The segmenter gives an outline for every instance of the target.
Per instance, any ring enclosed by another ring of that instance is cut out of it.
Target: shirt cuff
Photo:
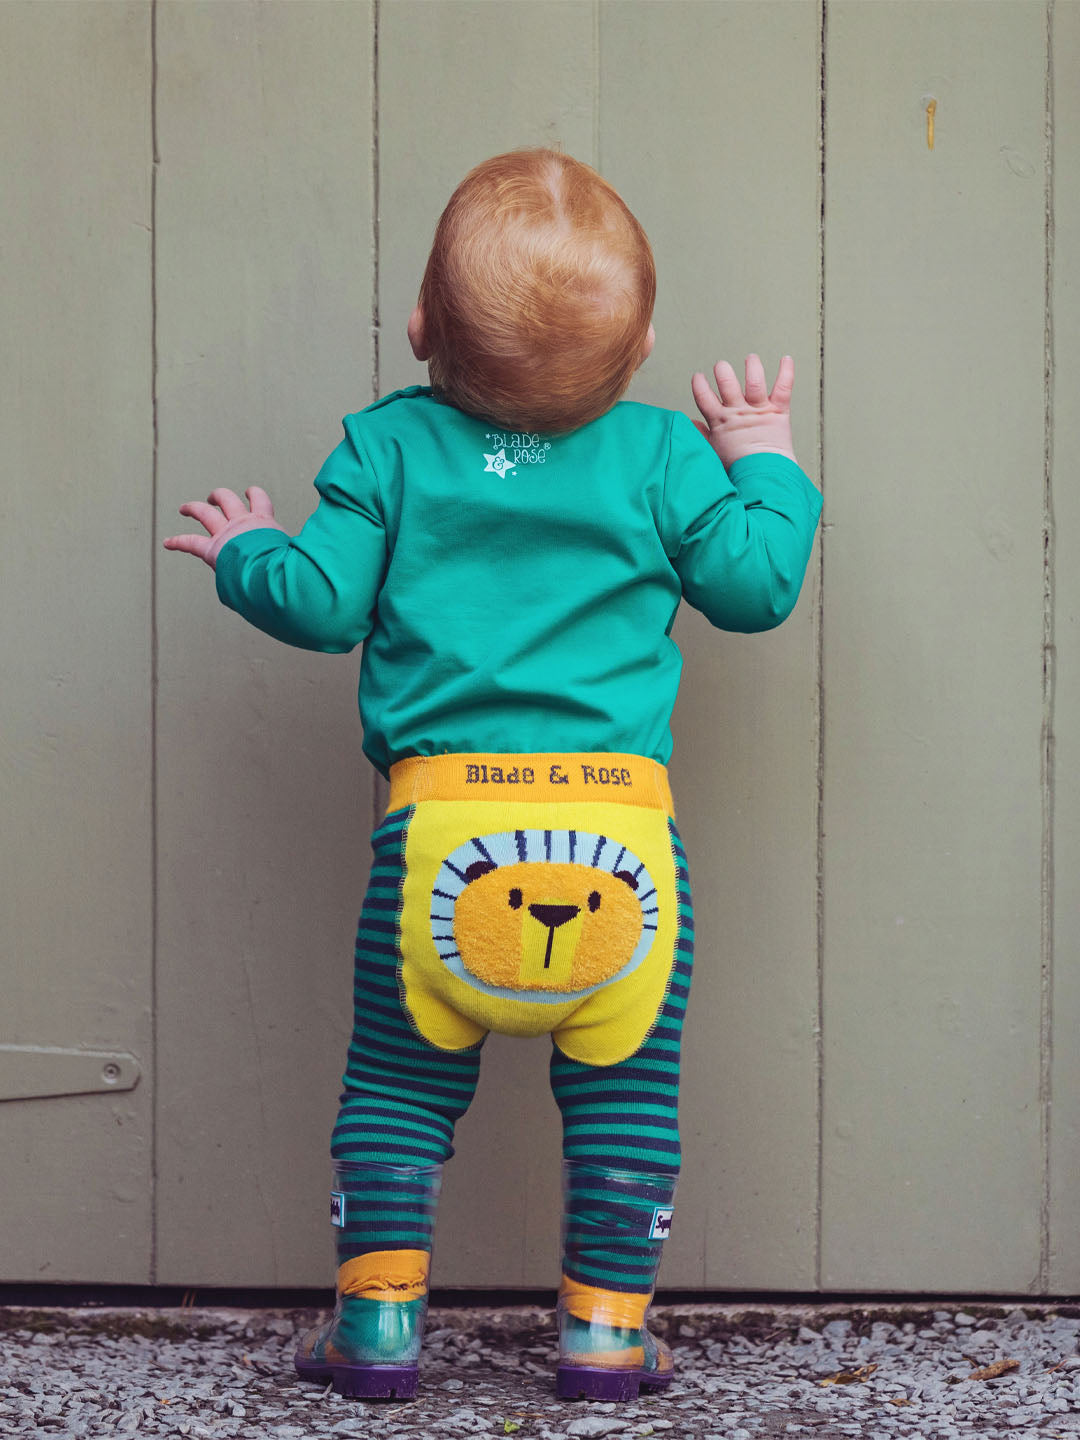
[[[728,467],[727,472],[732,484],[741,492],[741,486],[753,487],[756,481],[767,480],[795,483],[801,488],[816,519],[820,514],[822,503],[821,493],[798,464],[787,456],[777,452],[757,452],[739,458]]]
[[[288,545],[291,538],[282,531],[272,527],[259,527],[239,532],[228,540],[218,553],[215,565],[216,594],[223,604],[243,615],[249,608],[243,580],[245,566],[247,561]]]

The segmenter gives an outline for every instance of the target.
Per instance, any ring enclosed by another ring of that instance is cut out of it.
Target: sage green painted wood
[[[366,873],[373,793],[355,706],[358,657],[317,656],[276,644],[218,605],[211,573],[193,557],[162,552],[159,562],[159,1078],[157,1214],[159,1281],[192,1284],[305,1285],[329,1283],[329,1142],[352,1021],[352,940]],[[158,12],[158,177],[159,535],[198,527],[176,516],[178,504],[218,486],[264,485],[294,532],[314,505],[313,475],[341,436],[340,417],[371,397],[372,193],[371,5],[349,5],[254,3],[160,5]]]
[[[0,699],[0,884],[5,898],[0,1043],[132,1053],[144,1072],[140,1084],[127,1093],[12,1100],[0,1106],[0,1276],[7,1281],[147,1281],[151,1246],[151,823],[150,796],[152,463],[150,252],[150,28],[146,3],[87,6],[8,4],[0,7],[0,148],[5,184],[0,226],[5,282],[0,288],[0,387],[5,398],[0,583],[3,647]]]
[[[828,5],[826,76],[825,466],[830,510],[825,542],[825,930],[822,1284],[823,1289],[1034,1292],[1040,1281],[1040,1208],[1043,1180],[1040,1097],[1040,730],[1042,715],[1043,294],[1045,10],[1030,4],[840,4]],[[937,98],[934,150],[927,148],[927,97]]]
[[[686,662],[674,724],[673,789],[694,890],[697,946],[680,1101],[684,1156],[676,1221],[664,1261],[663,1284],[717,1288],[813,1288],[816,1262],[817,1080],[817,729],[816,560],[794,616],[772,635],[725,636],[685,606],[674,631]],[[632,395],[698,416],[689,389],[690,374],[725,357],[742,373],[746,353],[760,352],[772,381],[782,354],[796,358],[796,446],[803,465],[815,475],[819,274],[818,228],[820,24],[817,6],[642,3],[602,6],[600,165],[643,222],[654,248],[658,268],[657,343]]]
[[[1053,951],[1050,1146],[1049,1292],[1056,1294],[1080,1292],[1080,1046],[1080,794],[1080,490],[1076,482],[1076,457],[1080,452],[1080,418],[1075,399],[1080,390],[1080,175],[1076,160],[1080,150],[1080,6],[1073,3],[1054,6],[1053,41],[1053,348],[1054,364],[1052,425],[1054,545],[1053,588],[1054,625],[1053,898]]]
[[[422,376],[403,335],[439,209],[471,163],[519,143],[561,143],[608,174],[646,224],[660,264],[656,351],[631,394],[689,410],[688,373],[720,357],[796,355],[796,448],[816,475],[819,7],[806,3],[386,0],[380,17],[378,131],[372,127],[375,6],[333,2],[158,5],[156,266],[151,253],[151,5],[109,3],[0,5],[0,102],[7,185],[0,220],[5,395],[5,629],[0,755],[6,959],[0,1045],[132,1055],[141,1073],[134,1090],[0,1103],[0,1276],[3,1280],[314,1286],[331,1280],[328,1147],[351,1027],[352,939],[376,796],[354,709],[358,657],[317,657],[277,645],[222,609],[199,562],[158,549],[184,499],[264,483],[293,529],[313,505],[312,479],[349,409]],[[663,1286],[1068,1294],[1080,1287],[1079,949],[1079,506],[1071,480],[1080,364],[1079,5],[1054,5],[1054,791],[1042,788],[1045,6],[1032,3],[875,4],[830,0],[827,17],[826,356],[824,1076],[816,1068],[817,595],[812,576],[797,613],[775,636],[721,637],[688,612],[676,631],[687,658],[672,774],[694,882],[700,936],[683,1085],[684,1172]],[[547,1042],[492,1037],[446,1181],[433,1272],[436,1285],[552,1286],[557,1275],[559,1124],[547,1087]],[[152,612],[158,625],[157,840],[158,972],[153,985]],[[158,503],[153,531],[152,293],[156,292]],[[816,1251],[818,1078],[824,1083],[820,1267]],[[1042,1001],[1043,905],[1053,922],[1052,986]],[[1053,868],[1041,871],[1045,814],[1053,816]],[[933,152],[925,141],[928,97],[938,99]],[[376,277],[374,171],[382,198]]]
[[[591,0],[390,0],[379,11],[380,391],[386,393],[405,384],[427,383],[426,368],[415,361],[404,332],[417,295],[438,218],[456,186],[472,167],[492,155],[527,146],[556,146],[591,164],[594,140],[595,72],[595,7]]]
[[[496,0],[398,0],[380,7],[379,59],[380,317],[380,387],[383,393],[406,383],[426,383],[425,369],[414,360],[404,335],[439,216],[456,185],[473,165],[495,153],[529,145],[557,145],[588,162],[593,159],[596,56],[593,5],[574,0]],[[456,1155],[446,1169],[433,1265],[436,1286],[555,1286],[558,1281],[561,1130],[548,1082],[549,1041],[528,1044],[492,1035],[485,1047],[476,1099],[457,1128]]]

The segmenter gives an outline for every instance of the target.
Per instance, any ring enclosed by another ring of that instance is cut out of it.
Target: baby
[[[345,437],[315,478],[320,503],[294,539],[284,533],[262,488],[247,489],[249,507],[227,488],[180,507],[208,532],[164,541],[211,564],[221,600],[268,634],[297,646],[338,654],[363,643],[359,696],[366,754],[389,782],[389,809],[373,836],[373,863],[355,948],[355,1023],[331,1145],[335,1180],[330,1209],[338,1243],[337,1306],[329,1323],[301,1338],[294,1361],[299,1374],[361,1397],[415,1395],[440,1171],[475,1088],[486,1034],[552,1035],[550,1082],[563,1119],[563,1252],[558,1304],[558,1396],[626,1400],[671,1381],[672,1353],[646,1326],[680,1164],[677,1104],[681,1031],[692,973],[693,925],[686,857],[676,828],[666,769],[681,658],[669,632],[683,596],[721,629],[757,632],[780,624],[796,604],[819,515],[821,497],[794,460],[789,418],[794,363],[785,356],[770,394],[757,356],[746,359],[744,390],[727,362],[690,382],[703,422],[620,398],[653,345],[654,260],[644,231],[614,190],[591,168],[553,150],[524,150],[483,162],[457,188],[441,218],[407,334],[431,384],[403,389],[344,419]]]

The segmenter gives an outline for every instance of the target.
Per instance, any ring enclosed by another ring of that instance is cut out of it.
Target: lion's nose
[[[530,904],[528,908],[531,915],[543,924],[552,928],[556,928],[574,918],[579,912],[580,907],[571,905],[560,905]]]

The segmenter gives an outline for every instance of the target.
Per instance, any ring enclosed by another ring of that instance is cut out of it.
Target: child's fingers
[[[740,405],[743,401],[743,395],[739,381],[733,368],[728,361],[718,361],[714,367],[714,374],[721,399],[725,405]]]
[[[219,507],[227,520],[231,521],[249,513],[248,508],[237,494],[228,488],[221,487],[213,490],[208,497],[208,502]]]
[[[245,494],[250,504],[252,514],[270,518],[274,517],[273,504],[267,492],[259,486],[251,486],[246,489]]]
[[[193,501],[186,502],[179,507],[179,513],[194,519],[204,527],[212,536],[224,527],[227,522],[220,508],[207,502]]]
[[[210,537],[191,534],[184,534],[167,538],[163,542],[164,549],[171,550],[192,554],[206,561],[211,542]]]
[[[789,408],[793,390],[794,374],[794,363],[791,356],[784,356],[780,363],[775,384],[769,398],[776,405],[782,408]]]
[[[691,377],[691,386],[693,397],[704,419],[711,424],[717,423],[722,415],[722,404],[712,389],[703,373],[697,372]]]
[[[745,368],[745,400],[752,405],[763,404],[768,398],[768,392],[764,368],[759,356],[755,354],[751,354],[746,357]]]

